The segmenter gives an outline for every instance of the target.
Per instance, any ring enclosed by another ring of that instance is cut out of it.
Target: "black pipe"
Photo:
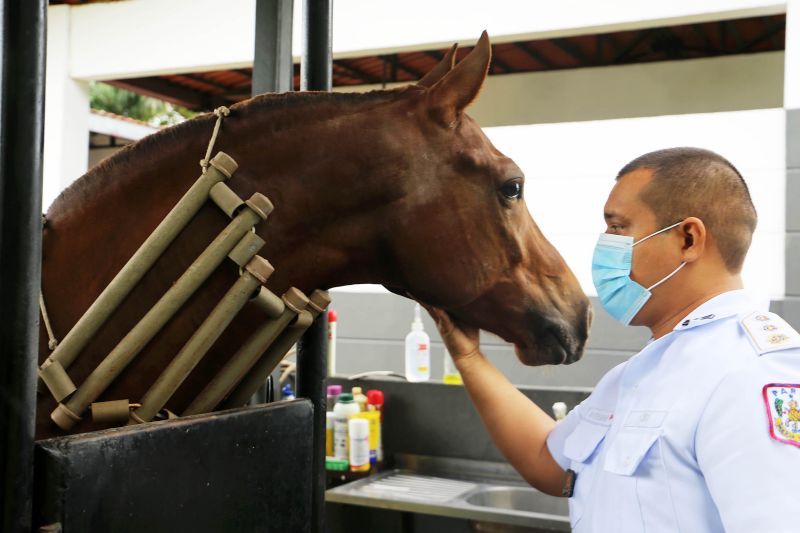
[[[312,518],[311,531],[322,533],[324,529],[325,459],[326,396],[324,388],[327,371],[327,313],[323,312],[310,327],[298,343],[297,360],[297,396],[310,399],[314,407],[313,450],[312,467],[314,474],[312,480]],[[303,49],[301,59],[301,90],[328,91],[332,90],[332,0],[303,0]]]
[[[303,7],[303,47],[301,59],[301,90],[308,91],[332,91],[332,0],[304,0]]]
[[[325,455],[326,405],[325,382],[327,371],[327,313],[323,312],[312,324],[298,342],[297,351],[297,372],[296,377],[297,397],[308,398],[313,403],[313,446],[311,492],[312,490],[312,524],[311,531],[318,533],[324,532],[324,505],[326,478],[325,471]]]
[[[38,302],[41,268],[41,213],[44,104],[46,0],[0,0],[0,307],[0,426],[0,473],[2,510],[0,532],[30,531],[33,481],[33,445],[35,422],[35,392],[38,351]]]

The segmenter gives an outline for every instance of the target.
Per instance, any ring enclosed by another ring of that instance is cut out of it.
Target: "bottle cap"
[[[354,402],[353,395],[350,393],[345,393],[347,392],[339,394],[338,402],[347,403],[352,403]]]
[[[357,395],[362,394],[362,388],[360,387],[352,387],[352,393],[354,397]]]
[[[327,388],[327,395],[329,396],[333,396],[340,395],[342,392],[342,386],[340,385],[329,385]]]
[[[411,327],[412,331],[423,331],[423,325],[421,315],[421,306],[417,302],[414,309],[414,319],[412,322]]]
[[[336,322],[338,318],[338,316],[335,310],[333,309],[329,309],[328,312],[328,321],[331,322]]]
[[[367,393],[367,403],[374,405],[382,405],[384,402],[384,393],[380,390],[368,390]]]

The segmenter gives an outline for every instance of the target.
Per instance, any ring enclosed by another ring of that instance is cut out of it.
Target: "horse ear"
[[[487,74],[491,58],[491,47],[488,35],[485,30],[472,51],[440,80],[430,87],[428,100],[432,114],[446,126],[451,127],[455,124],[461,112],[475,99],[481,88]]]
[[[446,53],[439,63],[422,78],[421,78],[417,84],[424,87],[431,87],[446,75],[453,67],[455,63],[455,53],[458,45],[456,42]]]

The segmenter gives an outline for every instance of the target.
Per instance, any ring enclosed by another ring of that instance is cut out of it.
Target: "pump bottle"
[[[416,303],[414,320],[411,325],[411,330],[405,339],[405,373],[407,380],[413,382],[426,381],[430,379],[430,337],[424,332],[421,316],[421,306]]]

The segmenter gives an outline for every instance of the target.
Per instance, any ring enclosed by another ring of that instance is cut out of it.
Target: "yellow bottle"
[[[460,374],[453,361],[446,347],[445,346],[444,351],[443,367],[444,369],[442,382],[445,384],[456,385],[462,385],[463,381]]]
[[[362,387],[352,387],[352,393],[354,401],[358,404],[359,410],[361,412],[366,411],[367,398],[362,391]]]

